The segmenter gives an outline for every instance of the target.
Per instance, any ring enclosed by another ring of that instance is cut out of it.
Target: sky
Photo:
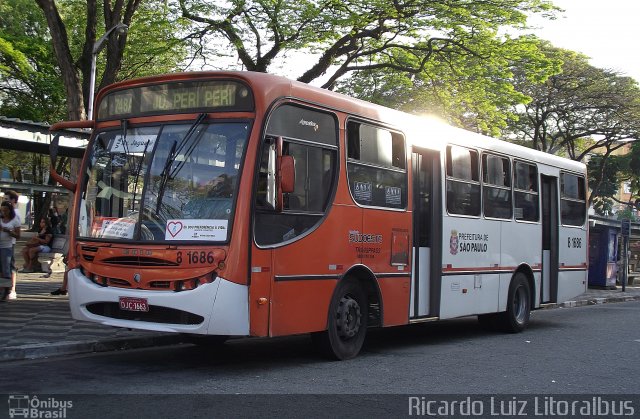
[[[542,19],[533,19],[529,22],[538,27],[534,32],[538,37],[548,40],[555,46],[583,53],[590,58],[590,64],[599,68],[616,70],[640,82],[640,0],[551,0],[555,5],[565,10],[558,14],[558,18],[554,22]]]

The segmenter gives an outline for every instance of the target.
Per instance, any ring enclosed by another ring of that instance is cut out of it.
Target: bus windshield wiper
[[[168,180],[173,179],[182,166],[178,165],[172,172],[171,170],[175,157],[179,154],[192,137],[206,117],[207,113],[201,113],[196,120],[189,128],[183,138],[179,143],[175,141],[173,143],[166,160],[162,171],[160,175],[160,181],[156,208],[155,212],[158,216]],[[192,146],[189,151],[192,152],[193,148]]]
[[[147,140],[141,157],[135,169],[135,177],[133,187],[133,196],[131,200],[131,210],[134,211],[135,209],[135,200],[137,192],[137,185],[139,177],[143,162],[145,158],[148,147],[150,143],[150,140]],[[135,165],[135,160],[134,163]]]

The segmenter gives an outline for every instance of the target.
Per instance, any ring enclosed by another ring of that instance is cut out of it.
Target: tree
[[[96,30],[103,30],[98,21],[98,7],[102,6],[104,27],[109,28],[121,21],[133,26],[126,36],[111,36],[105,55],[99,55],[98,67],[101,71],[100,86],[125,78],[172,71],[186,58],[186,49],[178,37],[182,26],[175,14],[161,0],[118,2],[112,6],[110,2],[67,0],[55,2],[51,0],[37,0],[38,6],[32,0],[5,0],[0,5],[0,114],[23,119],[52,122],[62,119],[83,119],[88,98],[90,64],[93,45],[96,39]],[[13,169],[15,181],[22,181],[20,174],[29,170],[35,183],[43,183],[43,173],[48,169],[48,161],[42,155],[21,153],[3,152],[0,159],[4,166]],[[34,194],[34,207],[41,212],[46,211],[51,197]],[[68,159],[58,159],[58,174],[68,170]],[[126,38],[133,40],[133,45],[125,52],[124,47]]]
[[[477,47],[500,38],[498,30],[505,27],[521,27],[526,23],[527,14],[552,11],[554,7],[547,0],[469,0],[454,2],[438,0],[301,0],[294,2],[283,0],[228,0],[224,2],[209,2],[201,0],[178,0],[183,16],[197,25],[190,38],[199,40],[201,47],[199,53],[205,63],[210,52],[218,56],[233,51],[244,69],[265,72],[295,53],[304,53],[304,63],[297,80],[308,83],[323,78],[322,87],[333,88],[341,77],[355,71],[376,71],[389,70],[397,73],[420,74],[434,58],[439,57],[441,62],[458,61],[464,57],[480,57],[490,63],[496,55],[485,54]],[[207,50],[207,46],[214,46],[212,51]]]
[[[592,156],[587,164],[588,177],[592,186],[591,202],[596,213],[605,216],[613,214],[614,195],[618,192],[621,181],[620,171],[622,162],[620,156],[608,156],[606,159],[603,155],[597,154]]]
[[[112,1],[104,0],[101,4],[95,0],[69,0],[56,2],[52,0],[36,0],[46,19],[59,73],[64,85],[64,96],[66,100],[67,118],[77,120],[85,118],[89,95],[92,49],[99,33],[120,23],[126,24],[129,28],[128,32],[112,34],[108,39],[102,76],[97,78],[101,87],[121,79],[121,70],[126,64],[125,71],[126,77],[146,75],[175,69],[178,64],[184,60],[186,51],[179,39],[180,23],[163,0],[150,0],[141,5],[141,0]],[[138,41],[144,37],[145,43],[135,42],[129,53],[125,54],[125,46],[129,38]],[[102,14],[97,10],[102,5]]]
[[[48,39],[46,23],[41,11],[33,4],[32,0],[8,0],[0,3],[0,115],[36,121],[47,121],[59,119],[65,115],[64,93],[52,47]]]
[[[434,115],[456,126],[490,135],[499,136],[509,120],[514,118],[512,108],[531,99],[513,88],[513,67],[520,66],[532,78],[541,80],[558,71],[556,64],[539,51],[537,39],[530,37],[520,37],[485,41],[471,48],[480,54],[469,56],[453,56],[444,60],[436,56],[425,65],[423,71],[415,75],[388,70],[361,71],[337,84],[338,91],[372,102],[411,113]]]
[[[591,153],[604,149],[603,155],[606,159],[613,151],[623,146],[625,142],[640,139],[640,90],[636,82],[628,77],[623,77],[613,71],[596,68],[588,64],[588,58],[576,52],[551,47],[547,44],[541,46],[549,58],[561,62],[561,72],[548,78],[544,83],[532,82],[521,68],[516,71],[515,88],[530,97],[531,101],[514,109],[519,118],[510,127],[511,138],[516,138],[535,149],[555,154],[562,153],[575,160],[581,161]]]

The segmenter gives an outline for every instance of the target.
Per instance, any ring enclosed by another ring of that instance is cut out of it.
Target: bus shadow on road
[[[165,347],[159,347],[127,351],[116,354],[104,355],[118,357],[118,365],[123,368],[127,368],[127,364],[134,365],[148,371],[204,373],[212,377],[242,371],[251,373],[264,369],[266,364],[271,368],[282,368],[325,364],[327,360],[313,344],[309,334],[270,338],[240,338],[228,340],[225,344],[209,346],[186,343]],[[528,331],[518,334],[508,334],[483,328],[474,316],[443,321],[386,328],[370,329],[360,354],[353,360],[344,362],[369,363],[374,359],[381,359],[389,355],[396,357],[414,353],[426,356],[450,352],[453,347],[460,349],[469,346],[481,346],[486,345],[496,348],[506,347],[511,342],[527,340]],[[551,330],[558,328],[561,323],[547,318],[531,320],[530,331]]]
[[[418,348],[439,351],[444,346],[452,343],[457,344],[477,343],[492,340],[510,338],[518,339],[527,334],[526,330],[520,334],[510,334],[487,329],[481,326],[475,316],[443,321],[386,328],[369,329],[362,351],[358,357],[364,359],[369,357]],[[308,335],[269,338],[249,338],[231,339],[226,344],[210,347],[186,344],[181,347],[188,355],[184,356],[185,362],[196,358],[198,365],[207,364],[213,366],[236,364],[241,364],[247,367],[254,363],[261,365],[265,363],[273,364],[291,364],[325,362],[326,360],[314,346]],[[528,326],[533,330],[554,329],[560,324],[550,320],[537,319]]]

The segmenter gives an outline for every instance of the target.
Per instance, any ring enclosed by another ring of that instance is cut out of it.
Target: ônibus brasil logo
[[[73,406],[73,402],[69,400],[62,400],[50,397],[41,400],[38,396],[20,395],[9,395],[8,400],[9,418],[48,418],[57,419],[66,418],[68,412]]]

